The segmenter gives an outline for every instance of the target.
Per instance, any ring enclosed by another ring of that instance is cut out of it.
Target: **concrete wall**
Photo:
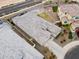
[[[0,0],[0,9],[3,5],[4,6],[17,3],[25,1],[26,0],[7,0],[3,1],[5,0]]]

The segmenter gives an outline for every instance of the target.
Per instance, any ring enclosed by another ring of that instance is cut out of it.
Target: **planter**
[[[52,8],[53,12],[57,12],[58,10],[58,6],[53,6]]]
[[[68,3],[69,1],[70,0],[65,0],[65,3]]]

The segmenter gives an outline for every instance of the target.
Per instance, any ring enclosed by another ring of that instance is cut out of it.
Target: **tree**
[[[73,38],[72,33],[73,32],[69,31],[69,39],[72,39]]]

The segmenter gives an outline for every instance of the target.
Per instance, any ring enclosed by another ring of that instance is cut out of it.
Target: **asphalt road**
[[[26,1],[21,3],[15,4],[13,6],[13,4],[9,6],[2,7],[0,10],[0,17],[4,15],[5,15],[15,12],[24,8],[27,7],[34,5],[41,2],[41,0],[36,2],[33,2],[33,0],[31,1]]]
[[[65,56],[65,58],[63,59],[79,59],[79,46],[77,46],[69,50]]]

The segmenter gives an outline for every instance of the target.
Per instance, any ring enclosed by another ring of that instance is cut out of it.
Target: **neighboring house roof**
[[[0,27],[0,59],[43,59],[44,56],[34,48],[28,43],[14,32],[10,27],[8,24],[4,23],[2,25],[4,26]],[[1,25],[1,24],[0,23],[0,25]]]
[[[42,45],[46,43],[48,40],[53,39],[61,32],[61,28],[60,28],[57,26],[49,22],[48,22],[42,18],[38,16],[37,15],[37,11],[39,10],[35,10],[31,11],[23,15],[18,17],[18,16],[12,19],[15,24],[19,27],[25,32],[35,39],[36,41]]]

